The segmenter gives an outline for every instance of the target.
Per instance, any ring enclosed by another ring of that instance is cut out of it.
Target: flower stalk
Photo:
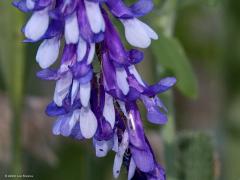
[[[1,27],[0,34],[1,41],[0,42],[0,67],[3,74],[3,78],[8,95],[10,104],[11,112],[11,117],[10,130],[11,134],[10,138],[11,142],[11,165],[10,169],[11,173],[16,175],[22,173],[22,162],[21,155],[22,151],[21,144],[21,116],[23,99],[24,83],[24,76],[25,50],[24,45],[18,43],[21,38],[21,34],[18,30],[22,25],[24,21],[24,15],[19,12],[11,7],[7,1],[1,2],[1,14],[0,23]]]
[[[164,142],[165,152],[164,150],[165,156],[165,160],[167,172],[167,175],[168,179],[172,180],[176,179],[177,173],[175,168],[176,164],[176,160],[177,160],[175,155],[176,153],[176,141],[175,118],[174,97],[173,92],[174,91],[170,90],[169,91],[165,93],[164,98],[165,102],[167,102],[167,106],[169,111],[168,116],[168,123],[162,128],[161,133]],[[161,16],[159,16],[158,21],[158,25],[165,37],[173,37],[176,17],[177,5],[177,0],[167,0],[169,1],[165,1],[161,9]],[[158,66],[162,66],[159,64],[158,62]]]

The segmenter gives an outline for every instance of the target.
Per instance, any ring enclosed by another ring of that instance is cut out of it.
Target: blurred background
[[[164,126],[153,126],[146,122],[144,109],[142,115],[147,136],[150,140],[159,161],[166,168],[168,180],[240,180],[240,85],[239,81],[240,75],[240,1],[234,0],[155,0],[155,10],[143,19],[157,31],[160,36],[159,40],[152,43],[151,47],[145,51],[145,60],[137,67],[147,82],[152,83],[167,75],[176,75],[178,82],[173,90],[161,96],[169,110],[169,123]],[[1,0],[0,5],[0,179],[4,179],[4,174],[19,174],[32,175],[33,179],[60,180],[112,180],[112,169],[114,154],[110,152],[106,158],[96,158],[94,150],[90,141],[81,142],[67,138],[52,136],[51,129],[54,120],[44,114],[45,106],[51,101],[54,88],[54,83],[46,82],[36,78],[35,74],[40,69],[35,61],[35,55],[38,44],[22,44],[23,37],[21,33],[21,27],[26,21],[28,17],[11,6],[11,0]],[[119,180],[127,178],[127,171],[123,168]],[[122,33],[122,27],[116,21],[116,25]],[[128,0],[127,4],[135,1]]]

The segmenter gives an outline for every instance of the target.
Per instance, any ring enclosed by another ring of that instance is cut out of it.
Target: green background
[[[240,82],[240,1],[234,0],[155,0],[155,10],[142,19],[153,27],[159,35],[159,40],[153,41],[150,47],[145,50],[145,59],[137,68],[147,82],[154,83],[164,76],[175,75],[178,81],[176,86],[170,92],[160,95],[169,109],[169,121],[167,125],[161,127],[152,125],[147,122],[144,110],[142,110],[142,117],[146,131],[158,159],[167,171],[168,180],[211,180],[215,179],[228,180],[240,180],[240,174]],[[51,134],[51,127],[54,120],[44,115],[44,108],[51,99],[54,89],[54,83],[41,81],[35,75],[39,68],[35,60],[36,51],[39,44],[25,44],[21,42],[24,38],[21,32],[21,28],[29,17],[12,7],[10,0],[1,0],[0,5],[0,179],[5,179],[4,174],[20,174],[33,175],[34,179],[47,180],[78,180],[108,180],[113,179],[112,168],[114,153],[110,152],[106,158],[96,158],[94,150],[90,141],[81,142],[63,137],[56,137]],[[119,179],[127,179],[127,173],[123,167]],[[123,29],[120,23],[113,19],[114,23],[122,34]],[[134,0],[129,0],[125,3],[132,3]],[[127,48],[131,47],[126,43]]]

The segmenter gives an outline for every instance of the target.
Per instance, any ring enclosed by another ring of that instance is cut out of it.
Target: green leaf
[[[196,98],[198,93],[197,80],[190,63],[181,45],[177,39],[169,37],[165,37],[164,35],[161,35],[159,40],[152,43],[151,49],[156,60],[158,65],[159,66],[165,70],[171,71],[176,77],[177,79],[177,87],[182,93],[184,95],[191,98]]]
[[[212,142],[212,140],[210,136],[204,133],[188,132],[183,132],[178,135],[178,137],[177,142],[176,142],[178,149],[176,153],[178,157],[177,158],[178,179],[191,180],[213,180],[215,179],[214,174],[214,148]]]

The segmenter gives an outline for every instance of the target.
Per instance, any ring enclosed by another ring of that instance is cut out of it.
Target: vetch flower
[[[132,18],[134,19],[122,19],[121,22],[123,23],[125,30],[125,35],[128,42],[133,46],[141,48],[146,48],[150,45],[151,41],[151,39],[157,40],[158,39],[158,35],[146,24],[142,22],[136,18]]]
[[[13,5],[22,11],[32,15],[22,30],[26,37],[25,42],[41,42],[36,55],[36,60],[42,69],[36,74],[40,79],[55,81],[56,85],[52,101],[46,108],[46,114],[56,118],[52,131],[54,135],[60,135],[80,140],[92,138],[97,157],[105,157],[110,150],[116,152],[113,165],[113,175],[116,179],[121,171],[121,167],[125,166],[128,172],[128,179],[139,178],[154,180],[165,180],[165,171],[157,162],[152,149],[145,134],[139,110],[136,101],[142,101],[147,111],[147,118],[150,123],[163,124],[167,123],[167,109],[156,95],[166,91],[176,83],[176,79],[172,77],[167,77],[152,85],[147,84],[141,77],[137,70],[136,65],[144,59],[144,53],[137,49],[125,49],[117,30],[109,18],[109,12],[124,25],[126,40],[132,45],[139,48],[146,48],[151,44],[151,40],[157,40],[158,36],[152,28],[138,19],[152,10],[153,6],[152,0],[139,0],[128,7],[122,0],[14,0]],[[55,69],[50,68],[57,60],[61,60],[59,68]],[[94,68],[93,64],[98,64],[98,68]]]

